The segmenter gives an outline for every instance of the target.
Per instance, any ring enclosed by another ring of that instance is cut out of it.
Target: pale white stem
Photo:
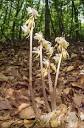
[[[60,55],[59,62],[57,68],[56,76],[55,77],[55,81],[53,93],[53,109],[56,109],[56,90],[58,79],[60,66],[62,58],[62,52]]]
[[[34,94],[32,84],[32,45],[33,31],[33,26],[30,32],[30,51],[29,64],[29,83],[30,91],[30,95],[33,107],[35,113],[37,118],[39,117],[39,114],[38,113],[36,103],[35,105]]]
[[[45,87],[45,82],[43,74],[43,69],[42,56],[42,44],[40,44],[40,61],[41,73],[42,85],[43,90],[43,94],[46,106],[46,107],[49,113],[51,111],[48,101],[46,92]]]
[[[49,64],[48,72],[48,76],[49,88],[50,95],[51,101],[51,108],[53,111],[53,86],[51,77],[50,70],[50,66]]]

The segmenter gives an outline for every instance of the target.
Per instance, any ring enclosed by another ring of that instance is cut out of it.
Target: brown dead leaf
[[[67,117],[67,128],[77,128],[78,124],[78,119],[75,112],[69,112],[68,116]]]
[[[13,99],[14,95],[14,89],[10,88],[9,87],[6,91],[6,98],[11,98],[12,97]]]
[[[70,93],[71,89],[72,88],[67,88],[63,90],[63,93],[67,95]]]
[[[81,121],[80,123],[79,121],[78,128],[84,128],[84,121]]]
[[[80,95],[74,94],[73,100],[76,105],[80,107],[82,102],[84,99],[82,96],[83,95]]]
[[[35,114],[33,109],[30,105],[30,107],[23,109],[19,114],[20,118],[23,119],[30,119],[35,118]]]
[[[78,57],[77,56],[77,54],[73,53],[71,55],[71,59]]]
[[[57,110],[56,109],[55,115],[54,113],[50,121],[50,123],[51,127],[54,128],[56,127],[57,128],[62,126],[63,127],[62,125],[64,124],[64,119],[65,121],[66,114],[68,110],[66,105],[62,104],[62,106],[61,104]]]
[[[84,85],[81,84],[77,82],[73,82],[72,84],[71,82],[72,87],[76,87],[79,88],[84,89]]]
[[[84,74],[83,74],[79,76],[79,82],[78,80],[79,84],[80,84],[84,86]]]
[[[18,88],[24,87],[28,88],[28,82],[24,81],[22,82],[17,82],[13,85]]]
[[[8,110],[6,109],[11,110],[12,108],[12,107],[9,101],[5,99],[6,100],[0,100],[0,110]]]
[[[5,121],[10,119],[11,118],[9,114],[8,114],[4,116],[0,116],[0,121]]]
[[[36,97],[35,100],[38,104],[43,104],[44,105],[45,104],[44,99],[43,101],[40,97]]]
[[[84,121],[84,112],[80,112],[79,114],[81,121]]]
[[[74,66],[69,66],[66,68],[65,69],[66,72],[70,72],[70,71],[74,70]]]
[[[30,106],[29,104],[23,103],[18,107],[18,111],[21,111],[26,108]]]
[[[0,73],[0,81],[8,81],[8,77],[6,76],[2,73]]]
[[[6,121],[8,122],[4,122],[1,124],[1,128],[10,128],[11,124],[15,121],[11,120]]]
[[[35,122],[34,120],[24,120],[24,126],[27,128],[33,127],[33,126]]]

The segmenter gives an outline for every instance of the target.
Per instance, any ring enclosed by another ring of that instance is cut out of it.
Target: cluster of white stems
[[[29,18],[22,27],[22,29],[26,35],[28,35],[30,38],[30,50],[29,67],[29,79],[30,95],[32,102],[35,113],[37,118],[39,117],[39,114],[37,110],[37,107],[34,100],[34,96],[32,84],[32,53],[36,54],[38,56],[36,56],[37,58],[40,62],[40,67],[42,83],[43,94],[45,102],[46,107],[48,111],[48,112],[52,111],[56,109],[56,98],[55,100],[56,94],[56,90],[57,84],[59,73],[60,66],[61,62],[63,59],[67,59],[68,55],[67,48],[69,45],[69,43],[62,37],[58,37],[55,39],[56,45],[53,47],[51,42],[48,41],[44,39],[43,34],[40,32],[35,34],[34,39],[38,40],[38,47],[34,47],[32,50],[32,42],[33,34],[33,30],[35,26],[35,20],[38,15],[38,12],[34,9],[30,7],[28,8],[27,9],[28,13],[30,17]],[[49,105],[48,98],[46,92],[45,76],[49,77],[48,78],[49,88],[49,90],[51,101],[51,105]],[[51,77],[51,73],[54,71],[56,75],[55,78],[55,80],[54,85]],[[55,48],[57,48],[58,54],[55,54]],[[43,51],[45,51],[45,58],[43,55]]]

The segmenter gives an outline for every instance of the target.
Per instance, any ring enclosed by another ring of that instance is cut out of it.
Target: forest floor
[[[33,128],[37,128],[37,126],[35,126],[35,115],[30,101],[29,94],[30,94],[29,89],[28,71],[29,69],[28,63],[29,57],[29,50],[24,46],[12,48],[10,47],[2,47],[1,45],[0,50],[0,128],[29,128],[29,127]],[[60,106],[59,109],[63,107],[63,106],[69,108],[70,113],[69,111],[67,122],[67,126],[58,127],[61,128],[84,128],[84,41],[83,43],[71,44],[69,49],[69,53],[70,57],[67,61],[63,62],[61,65],[60,73],[58,83],[56,95],[56,100],[57,106]],[[41,114],[47,113],[47,110],[46,110],[42,92],[41,81],[39,77],[37,77],[39,68],[38,66],[39,65],[34,62],[33,67],[33,85],[35,96],[35,101]],[[48,98],[49,100],[49,96],[47,79],[46,77],[46,89]],[[52,75],[52,78],[54,78],[54,75]],[[62,110],[61,113],[59,114],[62,114]]]

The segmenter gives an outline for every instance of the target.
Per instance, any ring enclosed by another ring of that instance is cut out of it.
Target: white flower
[[[27,10],[28,14],[32,14],[32,9],[33,8],[29,7],[25,10]]]
[[[57,65],[57,63],[58,63],[60,58],[60,54],[56,54],[53,58],[53,59]]]
[[[49,57],[52,56],[54,49],[51,45],[51,42],[50,42],[46,40],[43,41],[43,46],[46,50],[47,55],[49,55]]]
[[[36,57],[37,58],[38,58],[40,54],[40,50],[39,47],[34,47],[32,52],[36,54],[37,54]]]
[[[49,49],[51,46],[51,42],[48,41],[44,39],[43,42],[43,46],[46,48],[44,49]]]
[[[65,39],[66,38],[61,37],[57,37],[55,40],[55,42],[57,42],[59,46],[58,45],[58,50],[61,51],[63,49],[61,48],[68,49],[66,48],[70,45],[69,44]]]
[[[48,53],[51,57],[52,56],[54,49],[53,47],[49,47],[45,50],[47,50],[47,55]]]
[[[38,14],[37,10],[33,9],[35,8],[28,7],[27,10],[28,14],[34,17],[38,16]]]
[[[48,69],[50,65],[50,73],[52,71],[56,72],[56,65],[55,67],[54,63],[50,63],[49,60],[44,58],[43,61],[43,63],[45,67],[45,69]]]
[[[28,27],[25,23],[23,26],[21,26],[23,32],[26,33],[28,32]]]
[[[39,33],[35,33],[34,39],[38,40],[38,42],[42,42],[43,40],[43,35],[40,31]]]
[[[29,34],[33,27],[34,29],[35,26],[34,19],[35,18],[31,17],[24,23],[25,24],[21,27],[24,33]]]
[[[62,55],[63,59],[67,60],[65,59],[69,58],[69,55],[66,49],[63,48],[62,51]]]
[[[40,55],[40,51],[39,47],[34,47],[32,52],[35,53],[39,53]]]
[[[49,66],[49,60],[44,58],[43,60],[43,64],[46,65],[44,66],[48,68]]]
[[[52,70],[52,71],[56,72],[56,67],[54,63],[51,63],[50,66]]]

